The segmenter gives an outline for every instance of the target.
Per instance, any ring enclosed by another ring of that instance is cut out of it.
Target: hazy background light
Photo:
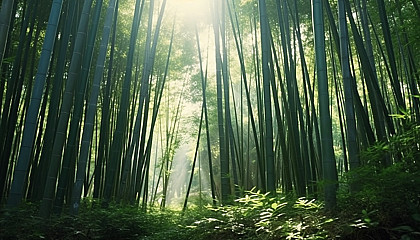
[[[211,0],[168,0],[168,11],[176,14],[177,19],[185,24],[198,24],[201,22],[208,22],[210,19],[210,8]]]

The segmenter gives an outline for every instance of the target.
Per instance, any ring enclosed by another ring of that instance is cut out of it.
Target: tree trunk
[[[321,137],[322,157],[323,179],[325,182],[324,188],[325,200],[325,208],[328,210],[332,210],[336,205],[336,180],[337,182],[336,167],[333,146],[331,117],[330,112],[328,84],[325,50],[324,17],[323,15],[322,0],[312,0],[312,13],[314,37],[316,67],[316,71],[318,82],[318,88],[320,120]]]

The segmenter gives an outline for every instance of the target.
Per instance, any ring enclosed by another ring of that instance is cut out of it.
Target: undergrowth
[[[188,226],[197,238],[195,239],[325,239],[330,237],[325,227],[335,221],[330,217],[322,213],[322,204],[313,200],[309,200],[304,198],[294,199],[283,196],[273,197],[267,194],[260,193],[259,191],[250,191],[242,198],[236,200],[238,204],[234,205],[216,208],[208,208],[208,214]]]
[[[112,205],[106,209],[100,208],[100,204],[85,200],[79,216],[75,217],[66,215],[45,220],[38,217],[37,205],[31,204],[26,204],[19,209],[3,211],[0,217],[0,239],[152,239],[156,240],[175,239],[307,239],[420,239],[420,215],[415,202],[410,201],[412,194],[400,196],[396,195],[389,200],[390,194],[386,194],[387,188],[373,188],[369,185],[374,183],[370,182],[356,194],[340,194],[338,200],[338,208],[333,212],[324,212],[323,203],[312,199],[287,197],[282,195],[273,196],[256,191],[249,191],[233,205],[214,208],[210,206],[190,209],[183,213],[177,210],[165,210],[151,209],[146,213],[137,208],[125,205]],[[382,174],[395,174],[390,169]],[[411,185],[403,185],[407,187],[414,187]],[[389,176],[383,177],[389,180]]]
[[[304,198],[294,199],[279,196],[275,197],[255,191],[250,191],[242,198],[238,199],[236,204],[215,208],[208,206],[204,208],[191,209],[184,213],[172,210],[161,211],[152,209],[145,213],[137,208],[127,206],[113,205],[106,209],[101,209],[99,205],[86,200],[78,217],[66,215],[45,220],[37,217],[37,205],[27,203],[19,209],[3,211],[0,218],[0,239],[310,239],[328,239],[328,233],[325,227],[335,221],[322,213],[322,204],[313,200],[308,200]]]

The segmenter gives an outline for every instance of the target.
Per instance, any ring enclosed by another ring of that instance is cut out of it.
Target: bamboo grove
[[[104,207],[115,201],[143,207],[154,206],[165,208],[174,194],[182,199],[184,210],[194,193],[214,205],[230,203],[234,198],[255,187],[263,192],[293,193],[298,196],[315,196],[325,200],[327,210],[334,208],[339,176],[364,164],[359,153],[377,141],[387,142],[389,138],[420,123],[419,92],[420,9],[417,0],[376,1],[356,0],[208,0],[197,12],[177,13],[172,9],[178,4],[187,7],[195,1],[152,0],[2,0],[0,12],[0,108],[0,198],[3,206],[14,207],[25,201],[40,203],[40,214],[44,217],[65,212],[77,215],[82,197],[99,199]],[[402,160],[405,152],[384,157],[379,165],[388,166]],[[180,157],[186,160],[179,171],[175,171],[175,160],[183,148],[187,153]],[[349,191],[357,191],[357,186],[350,186]],[[186,179],[182,183],[174,184],[180,178]]]

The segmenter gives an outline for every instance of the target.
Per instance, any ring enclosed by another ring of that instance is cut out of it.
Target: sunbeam
[[[168,7],[169,11],[173,12],[181,21],[185,21],[186,24],[190,24],[208,20],[210,15],[210,0],[168,0]]]

